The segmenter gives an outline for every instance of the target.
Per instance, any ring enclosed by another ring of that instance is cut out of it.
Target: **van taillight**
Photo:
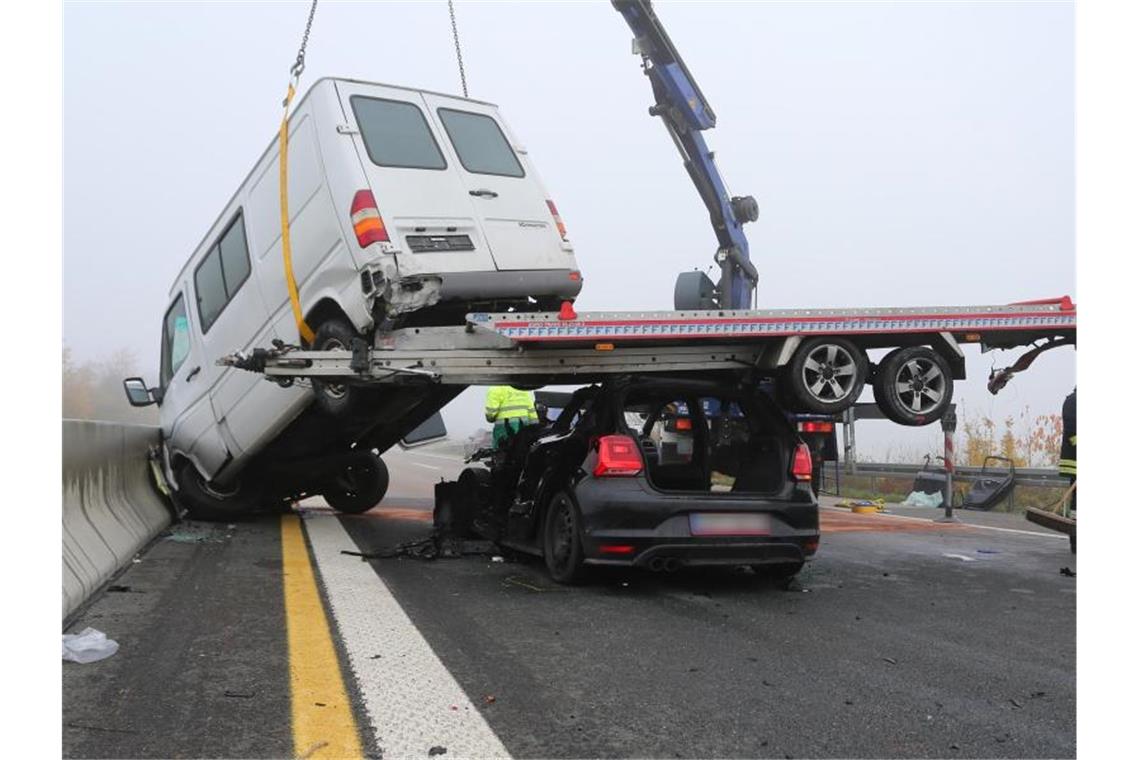
[[[594,477],[635,476],[641,472],[643,465],[642,459],[636,442],[632,437],[624,435],[607,435],[599,438],[597,443],[598,449],[598,458],[593,473]]]
[[[379,212],[373,195],[370,190],[360,190],[354,196],[351,207],[351,220],[359,245],[363,248],[375,242],[389,242],[389,236]]]
[[[792,471],[793,478],[798,481],[810,481],[812,477],[812,459],[810,451],[806,444],[800,443],[796,448],[793,460]]]
[[[562,240],[565,242],[567,241],[567,232],[565,226],[553,201],[547,199],[546,203],[550,212],[552,215],[557,228]]]

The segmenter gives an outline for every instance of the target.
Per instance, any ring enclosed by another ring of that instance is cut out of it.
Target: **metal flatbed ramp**
[[[522,382],[532,384],[591,381],[607,375],[654,372],[702,372],[722,370],[775,370],[785,365],[802,339],[818,336],[845,336],[867,348],[937,342],[961,357],[960,343],[979,343],[983,350],[1033,344],[1038,341],[1075,342],[1077,309],[1067,297],[1048,301],[999,306],[856,309],[786,309],[743,311],[572,312],[498,313],[469,313],[466,326],[405,328],[378,335],[372,348],[360,342],[354,350],[307,351],[288,346],[225,358],[222,362],[263,373],[280,382],[298,378],[336,378],[356,383],[479,385]]]

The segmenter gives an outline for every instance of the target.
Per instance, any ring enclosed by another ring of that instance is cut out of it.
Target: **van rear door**
[[[335,85],[356,150],[367,179],[370,188],[392,243],[398,246],[397,265],[401,276],[431,273],[494,271],[495,264],[475,216],[473,201],[440,145],[419,92],[362,83],[336,81]]]
[[[457,173],[474,202],[476,216],[480,221],[499,270],[576,269],[571,247],[558,230],[547,193],[527,157],[502,122],[494,105],[426,93],[424,97],[438,132],[445,137],[445,149],[458,160]]]

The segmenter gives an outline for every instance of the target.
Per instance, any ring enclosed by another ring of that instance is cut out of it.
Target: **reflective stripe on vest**
[[[1061,459],[1058,468],[1059,473],[1065,475],[1077,475],[1077,462],[1073,459]]]

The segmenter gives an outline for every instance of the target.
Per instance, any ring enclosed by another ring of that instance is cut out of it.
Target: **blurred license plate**
[[[689,517],[691,534],[695,536],[740,536],[771,535],[771,518],[768,514],[742,513],[692,513]]]

